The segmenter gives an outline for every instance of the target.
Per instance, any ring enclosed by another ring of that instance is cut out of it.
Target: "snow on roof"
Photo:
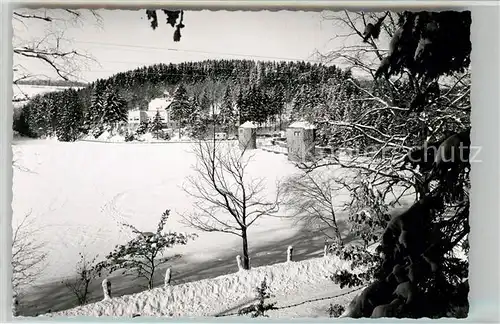
[[[169,108],[167,107],[171,104],[172,100],[163,98],[155,98],[150,101],[148,105],[148,110],[153,110],[156,112],[157,109],[163,110],[164,109]]]
[[[315,129],[316,127],[312,124],[306,121],[298,121],[296,122],[295,122],[290,125],[289,124],[289,128],[296,128],[311,129]]]
[[[257,127],[253,122],[249,121],[248,121],[244,123],[239,126],[239,127],[244,128],[257,128]]]

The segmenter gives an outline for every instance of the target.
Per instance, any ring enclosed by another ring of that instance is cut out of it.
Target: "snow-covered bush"
[[[121,123],[116,126],[116,128],[117,134],[121,136],[126,137],[128,133],[129,133],[128,128],[126,123]]]
[[[185,245],[190,238],[195,238],[194,234],[189,235],[172,232],[164,233],[164,228],[170,212],[168,209],[162,214],[155,233],[140,231],[130,224],[121,224],[131,229],[137,236],[125,244],[116,246],[114,250],[106,256],[106,260],[99,263],[96,267],[99,274],[105,270],[111,273],[118,270],[123,270],[124,275],[131,271],[136,273],[137,277],[141,277],[148,280],[148,288],[152,289],[154,284],[153,279],[155,271],[161,265],[172,259],[170,258],[161,256],[166,249],[178,244]]]
[[[98,138],[102,135],[105,131],[104,127],[100,126],[98,127],[93,128],[90,132],[93,137],[97,139]]]
[[[125,142],[127,142],[134,141],[135,139],[135,137],[133,133],[127,133],[125,136]]]
[[[163,130],[159,133],[159,139],[166,140],[170,140],[171,138],[168,132],[167,132]]]
[[[149,130],[149,122],[147,121],[141,121],[137,129],[136,130],[136,135],[138,135],[138,136],[146,134]]]
[[[272,297],[269,291],[269,287],[265,278],[259,287],[256,288],[257,298],[257,303],[251,305],[246,307],[242,308],[238,311],[238,315],[242,315],[251,314],[251,318],[260,317],[270,317],[264,313],[267,311],[276,309],[276,302],[270,303],[266,303],[267,298],[268,299]]]
[[[338,317],[345,311],[345,307],[339,304],[330,304],[330,306],[328,309],[329,318],[330,317]]]

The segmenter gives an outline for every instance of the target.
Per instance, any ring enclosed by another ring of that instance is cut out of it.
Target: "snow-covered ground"
[[[339,270],[348,268],[347,264],[331,256],[296,262],[287,262],[274,265],[255,268],[249,270],[184,284],[157,288],[136,294],[113,298],[63,311],[46,315],[55,317],[64,316],[123,316],[127,317],[138,316],[163,316],[186,317],[235,316],[239,309],[256,302],[256,294],[255,289],[265,279],[272,297],[266,303],[275,302],[277,310],[271,310],[266,313],[272,318],[315,317],[328,317],[328,308],[330,304],[339,304],[345,306],[357,292],[355,288],[347,288],[341,289],[329,279],[330,275]]]
[[[73,307],[73,295],[59,282],[67,276],[74,277],[80,252],[90,257],[98,255],[100,260],[117,245],[125,243],[133,234],[118,223],[128,223],[143,231],[154,232],[160,216],[167,209],[171,209],[171,216],[167,223],[166,230],[186,232],[196,232],[182,223],[182,214],[192,212],[193,199],[181,189],[188,176],[193,175],[192,165],[196,162],[191,143],[171,143],[163,145],[136,142],[132,145],[120,141],[103,143],[82,141],[70,143],[59,142],[55,139],[33,140],[18,138],[13,142],[13,155],[15,162],[13,181],[13,225],[18,224],[25,215],[31,213],[39,234],[37,239],[46,244],[45,249],[48,253],[47,267],[33,284],[38,285],[38,289],[24,297],[25,312],[33,315]],[[229,234],[197,232],[200,236],[186,245],[173,247],[168,253],[182,253],[182,258],[171,263],[175,274],[173,280],[175,284],[185,284],[176,288],[174,297],[181,293],[177,289],[189,289],[185,310],[175,314],[182,315],[196,299],[217,298],[221,308],[197,308],[198,315],[209,315],[229,305],[225,298],[232,299],[234,291],[252,294],[250,287],[259,284],[263,273],[273,267],[254,268],[249,275],[237,274],[218,278],[217,284],[226,289],[224,293],[214,288],[217,296],[197,295],[195,281],[211,278],[236,271],[235,255],[241,254],[241,238]],[[283,262],[287,245],[294,245],[298,260],[306,260],[321,255],[324,244],[321,234],[312,235],[288,216],[290,212],[283,208],[273,217],[262,218],[249,229],[249,247],[253,266],[262,266]],[[283,298],[281,304],[301,299],[303,291],[310,291],[305,298],[319,298],[333,295],[340,290],[327,279],[316,277],[332,270],[333,265],[322,259],[280,266],[273,284]],[[301,172],[286,156],[257,149],[248,153],[253,156],[248,167],[249,179],[262,178],[268,195],[275,195],[277,181]],[[114,274],[111,278],[118,296],[141,291],[137,281]],[[277,317],[282,313],[287,316],[297,310],[297,316],[313,316],[309,307],[273,311]],[[163,294],[161,288],[152,295],[152,305],[160,305],[161,312],[171,309],[163,307],[166,301],[154,294]],[[344,226],[346,215],[340,212],[337,216],[344,236],[349,236],[349,229]],[[124,298],[140,309],[149,302],[135,302],[139,295]],[[336,194],[336,201],[340,207],[349,196],[341,191]],[[91,289],[92,300],[99,300],[100,290],[96,282]],[[295,292],[286,289],[286,282],[299,280]],[[318,312],[323,314],[330,303],[317,301]],[[204,280],[200,289],[209,292],[213,284]],[[125,306],[113,306],[113,311],[126,315]],[[304,267],[304,278],[298,275],[294,267]],[[228,289],[233,285],[242,285],[241,291]],[[237,145],[237,141],[227,141],[226,145]],[[151,315],[154,308],[144,306]],[[160,272],[155,282],[162,281]],[[330,169],[329,172],[338,173],[339,169]],[[306,280],[318,280],[316,285]]]
[[[171,217],[167,224],[168,230],[194,232],[181,223],[180,214],[191,212],[193,201],[182,189],[186,177],[193,174],[191,167],[196,159],[190,152],[192,143],[173,143],[166,145],[139,144],[135,145],[84,142],[66,143],[53,140],[15,141],[13,147],[14,157],[23,170],[14,169],[13,184],[13,226],[30,212],[40,230],[40,240],[46,242],[46,248],[49,253],[48,266],[40,276],[40,282],[45,282],[74,274],[79,251],[91,256],[98,254],[102,257],[112,250],[116,244],[125,243],[131,234],[118,226],[119,221],[129,223],[144,231],[154,231],[159,218],[165,209],[171,209]],[[173,248],[171,253],[182,253],[186,262],[201,262],[215,258],[219,255],[230,253],[234,255],[241,253],[239,237],[217,233],[200,233],[199,238],[187,245]],[[248,169],[250,176],[264,178],[269,195],[274,193],[276,181],[300,171],[284,156],[256,150]],[[254,248],[292,237],[300,228],[292,225],[292,221],[286,218],[272,217],[258,222],[250,230],[250,247]],[[279,215],[286,215],[286,211],[281,210]]]
[[[343,270],[350,270],[350,265],[334,256],[330,256],[315,258],[298,262],[286,262],[273,265],[254,268],[212,278],[183,284],[164,286],[135,294],[112,298],[62,311],[40,316],[44,317],[106,316],[121,317],[188,317],[192,318],[209,317],[236,317],[240,309],[255,303],[257,299],[256,289],[264,279],[269,287],[270,298],[266,300],[265,304],[274,303],[276,308],[265,313],[271,318],[322,318],[329,317],[328,310],[331,305],[338,304],[345,307],[359,291],[365,287],[346,288],[342,289],[328,278],[334,273]]]

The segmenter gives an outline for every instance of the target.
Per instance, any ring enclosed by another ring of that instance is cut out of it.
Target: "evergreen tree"
[[[159,139],[163,128],[163,125],[161,117],[159,110],[157,110],[157,113],[156,113],[154,118],[151,123],[150,128],[150,130],[154,135],[156,139]]]
[[[14,110],[13,126],[13,130],[18,132],[21,135],[29,137],[33,137],[28,121],[29,119],[29,108],[26,107],[28,106],[23,106],[16,114],[16,110]]]
[[[232,95],[230,86],[227,86],[226,90],[219,113],[220,117],[219,119],[224,130],[229,133],[233,130],[235,123],[235,116],[234,112]]]
[[[75,141],[80,133],[80,129],[82,124],[83,119],[82,104],[80,99],[77,93],[73,88],[64,92],[64,103],[59,122],[57,130],[57,136],[60,141]]]
[[[242,88],[240,87],[236,102],[238,113],[238,119],[239,125],[240,125],[250,120],[249,111],[247,102],[246,97]]]
[[[49,92],[46,97],[46,104],[44,112],[46,115],[46,119],[48,123],[46,132],[48,133],[46,135],[55,135],[60,121],[61,112],[64,108],[64,94],[60,92]]]
[[[112,127],[113,129],[117,127],[120,122],[127,122],[127,103],[121,96],[115,88],[107,87],[105,94],[105,110],[104,121]]]
[[[177,89],[174,94],[173,101],[170,106],[172,119],[177,121],[180,127],[185,127],[189,117],[191,110],[189,99],[187,92],[185,87],[181,84]]]
[[[143,135],[147,133],[149,129],[149,123],[146,119],[146,121],[142,120],[144,121],[141,121],[136,131],[136,134],[139,135]]]
[[[50,100],[48,96],[39,96],[34,102],[32,109],[33,112],[31,121],[33,130],[38,137],[48,135],[50,127],[50,121],[48,113],[47,115],[48,108],[50,104]]]
[[[88,118],[86,127],[90,130],[95,137],[98,137],[104,130],[104,125],[106,108],[105,97],[104,90],[105,92],[105,85],[103,81],[97,80],[94,84],[92,88],[90,106],[89,112],[87,118]]]
[[[327,102],[326,98],[323,91],[323,88],[318,86],[312,86],[308,84],[302,86],[300,90],[295,97],[293,106],[290,118],[290,120],[294,121],[302,119],[308,120],[313,119],[318,115],[322,108]]]
[[[206,111],[204,111],[197,97],[193,96],[190,101],[190,104],[192,112],[189,118],[190,132],[190,136],[197,139],[202,139],[206,133],[208,120]]]
[[[91,125],[94,126],[101,126],[103,122],[104,118],[105,110],[105,101],[104,92],[105,88],[103,83],[98,80],[93,86],[91,97],[91,107],[90,111]]]
[[[252,85],[248,91],[245,99],[247,112],[249,120],[251,120],[259,124],[265,123],[269,115],[268,108],[269,107],[262,91],[257,85]]]
[[[21,108],[22,110],[22,114],[21,114],[23,119],[26,124],[26,129],[24,133],[25,134],[31,137],[36,138],[38,137],[36,130],[37,125],[36,124],[34,118],[35,111],[35,107],[36,103],[40,100],[40,96],[38,95],[32,98],[28,103]],[[22,131],[21,134],[23,134]]]
[[[209,96],[206,90],[201,98],[200,107],[201,110],[209,115],[213,114],[212,113],[212,109],[211,111],[212,104]]]
[[[194,138],[199,139],[203,139],[205,134],[207,130],[207,126],[206,119],[203,118],[202,110],[198,109],[196,110],[195,110],[191,117],[191,136]]]
[[[284,86],[280,83],[279,83],[274,87],[273,100],[273,113],[276,115],[279,122],[279,130],[282,130],[282,124],[286,101],[285,94],[285,90]]]

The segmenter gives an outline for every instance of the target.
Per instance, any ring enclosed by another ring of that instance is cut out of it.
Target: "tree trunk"
[[[250,268],[250,263],[248,251],[248,245],[247,230],[245,227],[243,230],[242,228],[242,232],[243,252],[243,267],[245,270],[249,270]]]
[[[152,273],[148,281],[148,289],[152,289],[153,287],[153,275]]]
[[[148,288],[151,289],[153,289],[153,284],[154,279],[152,278],[154,278],[155,268],[154,262],[151,262],[151,272],[149,276],[148,284]]]
[[[88,292],[90,283],[90,279],[86,279],[88,280],[85,280],[85,284],[84,291],[82,298],[81,304],[83,305],[87,304]]]
[[[339,229],[337,225],[335,228],[335,231],[338,243],[340,247],[343,247],[344,246],[341,234]]]
[[[427,180],[424,178],[428,176],[429,175],[424,175],[423,179],[419,179],[417,178],[415,182],[416,182],[416,191],[418,195],[418,197],[416,198],[420,199],[427,195],[427,194],[429,191],[429,184]]]
[[[340,247],[344,247],[342,237],[340,230],[336,221],[336,217],[335,212],[333,209],[333,205],[332,207],[331,213],[332,217],[332,220],[334,227],[335,234],[337,239],[337,243],[338,243]]]

